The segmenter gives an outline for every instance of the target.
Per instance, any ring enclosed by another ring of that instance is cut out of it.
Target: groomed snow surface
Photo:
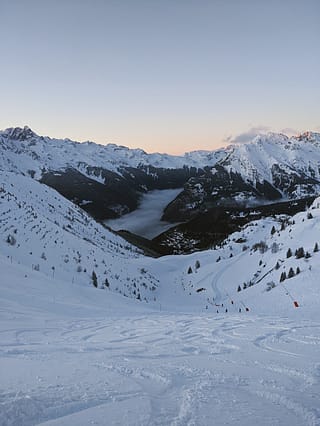
[[[290,318],[258,316],[250,313],[213,315],[158,312],[146,305],[100,290],[95,291],[40,276],[37,272],[26,273],[25,267],[17,266],[13,271],[9,260],[1,257],[1,361],[0,425],[9,425],[158,425],[320,425],[319,397],[320,393],[320,322],[298,316]]]

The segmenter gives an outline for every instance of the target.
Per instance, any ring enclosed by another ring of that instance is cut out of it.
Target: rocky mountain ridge
[[[216,207],[245,207],[288,199],[298,199],[319,194],[320,190],[320,134],[309,132],[290,138],[285,135],[272,133],[258,136],[248,143],[231,145],[225,148],[211,151],[195,151],[179,156],[158,153],[148,154],[140,149],[131,149],[113,144],[99,145],[92,142],[79,143],[66,139],[54,139],[38,135],[26,126],[22,128],[10,128],[0,132],[0,169],[2,170],[30,176],[58,190],[63,195],[83,208],[99,220],[118,217],[137,208],[142,193],[155,189],[183,188],[182,192],[165,209],[163,219],[174,222],[189,220]]]

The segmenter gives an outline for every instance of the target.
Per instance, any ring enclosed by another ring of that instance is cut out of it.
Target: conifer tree
[[[284,272],[286,271],[282,272],[280,278],[280,282],[283,282],[286,278],[286,272]]]
[[[98,286],[97,280],[97,276],[94,270],[92,273],[91,279],[92,277],[92,282],[93,286],[97,288]]]
[[[301,247],[297,249],[295,253],[295,256],[297,259],[302,258],[305,256],[304,249],[305,248]]]
[[[288,274],[288,278],[291,278],[295,276],[295,274],[293,269],[292,266],[289,270]]]

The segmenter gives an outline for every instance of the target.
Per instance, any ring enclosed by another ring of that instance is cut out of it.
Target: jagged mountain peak
[[[116,216],[136,208],[140,193],[153,189],[185,188],[173,206],[174,216],[170,214],[166,220],[179,221],[185,209],[187,217],[212,204],[235,202],[246,203],[259,197],[268,201],[282,198],[300,198],[320,193],[320,133],[307,132],[295,137],[275,133],[261,134],[249,141],[210,151],[199,150],[179,155],[147,153],[141,149],[132,149],[115,144],[99,145],[92,142],[81,143],[67,140],[38,136],[28,126],[8,129],[0,133],[0,170],[9,171],[34,177],[56,187],[58,178],[64,174],[63,191],[69,183],[71,176],[89,187],[93,184],[90,179],[104,185],[101,189],[110,195],[111,187],[114,197],[107,204]],[[77,185],[72,188],[71,200],[92,201],[88,194],[85,198],[74,189]],[[119,187],[120,183],[127,188],[120,191]],[[130,193],[130,204],[127,198]],[[180,207],[176,212],[177,203]],[[119,202],[119,193],[122,198]]]
[[[317,132],[307,131],[305,132],[304,132],[295,137],[296,140],[301,141],[307,141],[316,142],[320,142],[320,133]]]
[[[22,127],[14,127],[8,128],[3,131],[3,134],[13,140],[17,140],[22,141],[27,140],[33,138],[37,138],[40,136],[34,132],[29,126],[25,125],[22,129]]]

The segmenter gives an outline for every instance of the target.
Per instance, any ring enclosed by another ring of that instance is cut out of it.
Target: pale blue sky
[[[0,0],[0,89],[1,103],[0,128],[27,124],[40,134],[69,138],[82,141],[89,139],[101,143],[112,142],[149,151],[180,153],[194,149],[214,149],[242,133],[253,134],[256,128],[278,131],[284,129],[320,131],[320,0],[131,0]]]

